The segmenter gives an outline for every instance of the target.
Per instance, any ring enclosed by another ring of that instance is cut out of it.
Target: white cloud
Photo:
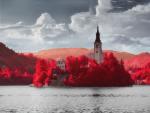
[[[56,21],[52,18],[50,14],[46,13],[45,13],[41,14],[41,15],[36,21],[35,25],[43,25],[52,24],[56,24]]]
[[[113,8],[111,4],[111,0],[98,0],[98,4],[96,8],[96,14],[94,15],[89,12],[84,12],[76,14],[71,17],[70,29],[71,29],[78,34],[85,33],[86,35],[90,35],[95,30],[97,23],[100,27],[100,29],[102,36],[103,47],[109,49],[113,49],[118,50],[118,48],[123,51],[128,51],[136,53],[142,51],[148,50],[149,47],[147,45],[147,41],[150,42],[148,39],[150,39],[150,35],[149,31],[150,27],[149,19],[150,11],[150,4],[144,5],[138,5],[134,7],[133,8],[123,12],[113,12],[109,11]],[[141,40],[145,38],[143,37],[148,37],[146,40]],[[119,38],[118,38],[115,34],[119,34]],[[124,35],[124,37],[121,36]],[[113,39],[113,44],[112,42]],[[125,48],[126,45],[126,50]]]
[[[66,25],[64,23],[58,24],[56,22],[51,16],[51,15],[47,13],[43,13],[43,15],[42,13],[38,19],[37,17],[37,22],[36,20],[35,24],[31,25],[24,25],[23,22],[17,22],[16,24],[10,25],[1,25],[0,28],[1,33],[4,33],[6,37],[7,36],[13,38],[20,38],[18,37],[22,38],[22,36],[27,35],[27,39],[28,37],[32,38],[36,37],[37,38],[43,39],[44,37],[48,37],[53,38],[61,34],[62,34],[67,31],[66,29]],[[24,32],[26,31],[30,31],[30,33]]]
[[[134,7],[130,10],[128,11],[131,11],[135,13],[142,13],[140,14],[150,13],[150,4],[146,4],[148,5],[138,5],[135,7]]]
[[[84,32],[88,30],[88,29],[92,29],[94,26],[95,28],[96,22],[93,17],[95,15],[92,15],[88,12],[84,12],[76,14],[71,17],[71,23],[69,25],[70,29],[76,32]]]
[[[19,46],[17,49],[17,45],[20,46],[24,43],[31,46],[30,47],[31,49],[28,48],[26,48],[30,50],[26,50],[26,51],[30,51],[32,49],[34,50],[32,47],[33,46],[35,46],[35,50],[36,50],[37,50],[36,46],[40,46],[41,44],[41,50],[42,48],[42,47],[46,46],[45,42],[46,43],[50,45],[54,44],[55,39],[59,38],[60,37],[57,37],[63,35],[67,33],[66,25],[63,23],[58,24],[51,16],[51,15],[47,13],[42,13],[37,19],[35,23],[36,24],[30,25],[26,25],[22,23],[24,22],[18,22],[14,24],[10,25],[0,25],[0,34],[1,36],[0,41],[7,43],[14,43],[15,40],[17,42],[15,42],[16,44],[15,49],[18,50],[18,48],[20,49],[20,47]],[[23,40],[24,42],[20,41]],[[14,44],[10,44],[13,45],[14,47]],[[23,46],[22,47],[24,50]],[[22,44],[20,44],[21,42]]]
[[[45,37],[47,41],[51,41],[51,39],[56,38],[58,37],[56,36],[60,36],[67,32],[66,27],[66,25],[62,23],[61,24],[57,24],[55,20],[51,17],[51,15],[47,13],[43,13],[37,20],[35,24],[34,24],[32,29],[30,30],[32,30],[33,38],[43,40],[45,40]]]
[[[37,20],[35,24],[34,23],[32,30],[31,28],[34,39],[35,38],[37,38],[43,40],[46,38],[50,38],[48,39],[51,41],[50,39],[52,38],[56,38],[57,36],[62,35],[67,31],[66,29],[66,25],[64,24],[57,24],[55,20],[51,17],[51,15],[47,13],[43,13]]]
[[[14,29],[12,28],[17,28],[21,26],[23,23],[24,22],[20,21],[12,25],[0,25],[0,30],[1,30],[12,29],[10,28]]]
[[[98,0],[98,4],[96,8],[96,16],[98,16],[105,13],[111,9],[112,9],[111,0]]]
[[[99,25],[104,49],[110,49],[126,51],[137,53],[143,51],[150,51],[150,47],[148,46],[150,42],[150,31],[149,33],[150,25],[149,17],[150,13],[150,4],[144,5],[138,5],[126,11],[122,12],[113,12],[109,11],[114,8],[111,4],[111,0],[98,0],[98,4],[95,9],[96,10],[96,14],[91,13],[91,11],[77,13],[71,16],[71,23],[67,25],[68,24],[62,23],[57,23],[55,19],[48,13],[43,13],[37,18],[36,22],[32,25],[26,25],[21,21],[15,24],[11,25],[0,25],[0,41],[6,42],[17,50],[31,51],[53,47],[93,47],[93,43],[95,38],[96,26]],[[27,45],[27,47],[22,47],[22,45]]]

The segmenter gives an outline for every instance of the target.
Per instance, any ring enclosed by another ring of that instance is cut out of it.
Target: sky
[[[99,25],[101,36],[102,46],[104,50],[111,50],[131,52],[136,54],[142,52],[150,52],[150,0],[0,0],[0,41],[4,43],[9,47],[13,49],[17,52],[33,52],[46,49],[55,48],[68,48],[72,47],[79,48],[93,48],[93,43],[95,39],[95,36],[97,25]]]

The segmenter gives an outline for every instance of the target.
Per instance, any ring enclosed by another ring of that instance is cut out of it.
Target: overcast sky
[[[101,34],[101,39],[103,43],[103,49],[108,49],[121,51],[125,51],[135,53],[146,52],[150,52],[150,0],[0,0],[0,41],[4,42],[7,46],[19,52],[29,52],[52,48],[71,47],[75,47],[92,48],[95,38],[96,26],[99,25]]]

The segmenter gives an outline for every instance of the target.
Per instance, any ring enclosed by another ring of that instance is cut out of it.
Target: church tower
[[[102,47],[102,43],[100,39],[99,27],[97,25],[96,39],[94,43],[94,58],[97,62],[98,64],[103,62],[103,58]]]

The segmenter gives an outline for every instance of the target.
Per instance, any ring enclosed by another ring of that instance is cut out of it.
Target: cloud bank
[[[150,4],[137,5],[134,7],[125,11],[118,12],[110,11],[115,7],[111,5],[111,0],[98,0],[98,4],[95,9],[97,13],[93,14],[91,11],[85,12],[80,12],[75,14],[71,16],[71,23],[67,24],[68,23],[57,23],[55,19],[48,13],[43,13],[37,18],[36,22],[32,25],[27,25],[22,22],[19,22],[15,24],[11,25],[4,24],[0,26],[0,41],[1,41],[7,44],[11,47],[20,52],[25,51],[36,51],[40,49],[46,49],[56,47],[84,47],[93,48],[93,43],[95,38],[96,26],[99,25],[101,34],[101,39],[103,43],[103,49],[110,49],[122,51],[126,51],[136,53],[147,51],[150,52],[150,31],[149,33],[150,25]]]

